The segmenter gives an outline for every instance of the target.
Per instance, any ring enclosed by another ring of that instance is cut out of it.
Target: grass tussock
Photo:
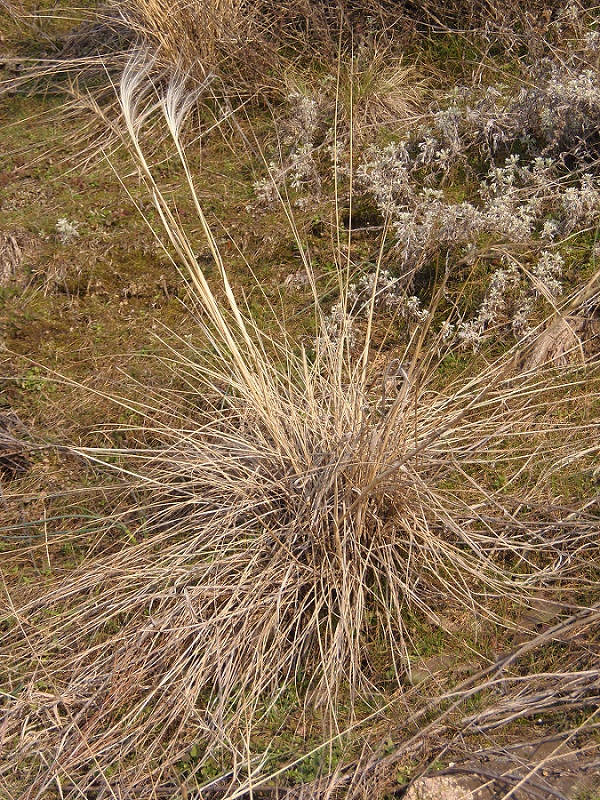
[[[0,775],[26,774],[26,798],[44,798],[55,786],[67,798],[98,791],[132,796],[151,781],[157,785],[178,768],[191,742],[197,744],[195,770],[224,750],[232,767],[222,791],[234,797],[266,763],[250,754],[251,731],[275,709],[284,692],[293,692],[300,706],[323,714],[331,731],[366,705],[374,710],[383,703],[381,687],[400,691],[411,678],[412,618],[443,628],[448,608],[508,626],[512,607],[542,588],[568,593],[582,564],[598,543],[590,504],[566,504],[552,492],[554,477],[568,466],[597,453],[597,373],[593,365],[561,372],[545,358],[524,367],[540,331],[498,357],[481,358],[479,369],[440,384],[438,371],[457,356],[433,321],[445,288],[443,282],[402,348],[390,353],[374,342],[382,246],[360,322],[352,315],[351,278],[354,270],[351,230],[342,244],[339,222],[333,277],[338,299],[335,329],[307,248],[298,235],[290,205],[284,204],[313,298],[313,333],[297,339],[281,323],[274,333],[259,325],[234,287],[201,203],[181,135],[197,96],[186,77],[157,86],[150,78],[155,63],[141,54],[130,61],[120,84],[123,137],[163,226],[156,234],[191,283],[200,342],[193,348],[176,339],[169,358],[208,413],[174,413],[167,425],[150,412],[151,401],[134,409],[147,418],[139,437],[156,443],[122,450],[76,449],[88,460],[120,459],[116,467],[139,500],[126,521],[136,520],[136,542],[84,564],[51,590],[9,609],[4,617],[10,678],[21,685],[8,699],[3,731],[10,748]],[[158,118],[168,133],[219,279],[210,284],[196,258],[195,245],[159,182],[144,145],[145,130]],[[585,302],[595,297],[593,280]]]

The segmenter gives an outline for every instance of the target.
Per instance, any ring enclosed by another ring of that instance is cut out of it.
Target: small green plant
[[[38,393],[48,386],[47,381],[42,375],[39,367],[36,366],[29,368],[20,382],[20,386],[25,392]]]
[[[316,780],[323,775],[334,771],[337,765],[343,757],[344,753],[344,748],[338,743],[334,743],[332,747],[321,750],[316,752],[312,752],[302,759],[298,765],[286,773],[286,778],[293,784],[298,784],[309,783]]]

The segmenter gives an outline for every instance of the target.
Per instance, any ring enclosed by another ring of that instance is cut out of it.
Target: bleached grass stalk
[[[211,418],[163,425],[148,418],[148,427],[163,446],[122,452],[129,478],[144,493],[137,509],[139,542],[92,561],[38,598],[6,614],[18,620],[8,641],[10,670],[24,686],[8,703],[3,731],[11,750],[0,770],[3,779],[16,769],[28,770],[26,798],[43,798],[60,778],[64,798],[80,797],[100,785],[107,796],[116,797],[168,779],[191,743],[198,743],[202,760],[224,750],[235,767],[231,785],[255,765],[250,757],[251,725],[264,720],[291,686],[305,705],[322,707],[336,723],[343,703],[355,710],[359,698],[376,705],[380,696],[377,661],[391,664],[398,687],[410,671],[408,610],[439,625],[446,606],[466,608],[475,615],[500,620],[499,603],[520,599],[539,584],[555,581],[596,538],[576,517],[560,525],[560,508],[553,508],[537,478],[531,462],[572,447],[550,414],[558,393],[578,388],[578,399],[597,396],[588,376],[571,375],[553,383],[539,370],[514,379],[515,352],[486,366],[481,373],[441,388],[432,369],[425,328],[415,337],[406,368],[389,370],[376,387],[370,359],[373,301],[364,341],[353,347],[348,323],[334,340],[326,333],[324,309],[314,310],[318,339],[313,355],[283,331],[280,343],[258,328],[245,306],[238,301],[196,191],[179,133],[196,96],[180,76],[163,89],[152,85],[147,64],[137,58],[122,75],[121,102],[130,149],[179,262],[191,280],[200,315],[198,326],[213,354],[200,347],[187,356],[173,350],[173,362],[201,397],[214,398]],[[220,287],[212,288],[196,261],[193,246],[154,177],[143,147],[144,127],[157,112],[164,117],[218,271]],[[519,492],[494,489],[484,477],[498,459]],[[596,420],[571,425],[581,439],[593,441],[599,427]],[[348,278],[348,263],[337,253],[342,290]],[[551,511],[534,515],[525,510],[543,502]],[[303,260],[313,287],[317,285],[306,253]]]

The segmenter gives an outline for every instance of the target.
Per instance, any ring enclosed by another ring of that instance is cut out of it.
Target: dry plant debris
[[[0,233],[0,288],[7,286],[13,281],[19,278],[19,271],[23,258],[23,251],[15,234]]]

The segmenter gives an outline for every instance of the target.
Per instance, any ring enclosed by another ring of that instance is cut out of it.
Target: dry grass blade
[[[541,333],[527,350],[521,363],[525,370],[535,369],[543,364],[551,363],[557,366],[563,366],[574,361],[585,362],[584,344],[586,329],[594,325],[592,308],[597,307],[600,294],[598,286],[600,279],[600,271],[596,271],[583,287],[570,299],[565,308],[559,309],[547,323]]]

